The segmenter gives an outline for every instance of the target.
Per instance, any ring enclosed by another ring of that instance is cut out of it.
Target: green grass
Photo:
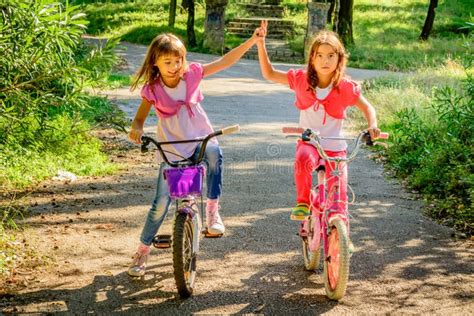
[[[45,179],[56,175],[59,170],[68,171],[78,175],[101,175],[110,174],[118,170],[119,166],[108,161],[108,157],[102,150],[102,144],[98,139],[90,135],[90,130],[98,128],[115,128],[122,131],[126,123],[124,113],[120,111],[105,98],[84,96],[88,100],[88,104],[80,113],[72,114],[67,111],[62,110],[55,114],[48,125],[48,129],[42,137],[38,139],[40,146],[21,147],[18,142],[14,147],[11,143],[8,147],[2,145],[2,155],[0,155],[0,191],[8,192],[9,190],[26,188]],[[31,122],[32,131],[36,130],[35,122]]]
[[[472,48],[468,49],[464,46],[468,39],[459,29],[467,22],[472,22],[473,18],[470,14],[472,7],[467,4],[471,1],[461,0],[440,1],[436,14],[433,30],[428,41],[423,42],[418,40],[426,15],[428,5],[427,1],[405,0],[385,0],[376,2],[369,0],[356,0],[354,10],[354,37],[356,45],[349,48],[350,56],[350,66],[359,68],[378,69],[385,69],[399,71],[413,70],[425,67],[435,67],[443,64],[446,59],[460,59],[466,54],[472,53]]]
[[[128,87],[131,83],[131,77],[130,75],[126,75],[114,73],[110,73],[112,74],[109,74],[106,80],[107,83],[107,87],[112,88]]]
[[[101,152],[101,142],[86,135],[77,135],[76,139],[66,142],[62,142],[60,148],[40,151],[18,148],[5,150],[0,160],[0,182],[2,185],[2,190],[21,189],[28,187],[37,182],[56,175],[59,170],[69,171],[77,175],[100,175],[109,174],[117,170],[117,166],[108,162],[108,158],[105,154]]]
[[[121,74],[122,73],[110,72],[104,79],[97,82],[95,82],[87,87],[92,86],[93,88],[108,89],[115,89],[125,87],[129,87],[133,78],[129,75]]]
[[[447,60],[444,64],[437,67],[422,69],[410,74],[399,77],[388,76],[386,77],[365,81],[362,88],[363,94],[376,108],[378,120],[383,124],[387,125],[397,120],[396,113],[405,108],[412,108],[423,111],[424,109],[428,108],[432,101],[432,93],[434,87],[448,86],[456,90],[461,90],[461,80],[465,79],[466,75],[464,67],[460,64],[453,61]],[[361,129],[366,127],[366,122],[361,112],[351,108],[349,119],[356,129]]]

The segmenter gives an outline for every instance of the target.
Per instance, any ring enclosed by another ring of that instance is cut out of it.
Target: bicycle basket
[[[168,168],[163,171],[166,182],[167,181],[169,192],[171,198],[182,198],[188,196],[197,196],[201,195],[202,191],[202,187],[203,179],[205,172],[205,168],[202,164],[197,166],[190,166],[178,168]]]

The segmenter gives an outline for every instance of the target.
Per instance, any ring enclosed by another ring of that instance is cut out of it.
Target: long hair
[[[155,65],[159,57],[166,56],[175,56],[183,59],[183,63],[180,72],[182,75],[187,68],[186,57],[186,48],[180,39],[173,34],[165,33],[166,34],[161,34],[154,38],[152,42],[148,48],[146,56],[142,65],[135,75],[130,88],[131,91],[135,90],[142,80],[148,84],[152,84],[158,79],[160,75],[158,67]]]
[[[329,31],[319,31],[316,35],[311,48],[309,56],[307,72],[307,79],[309,86],[314,90],[317,86],[319,81],[316,70],[313,65],[313,59],[319,47],[324,44],[329,45],[332,47],[338,56],[338,64],[331,82],[334,87],[338,85],[344,76],[346,66],[348,58],[344,47],[337,34],[333,32]]]

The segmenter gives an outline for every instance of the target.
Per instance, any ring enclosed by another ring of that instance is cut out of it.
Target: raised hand
[[[260,27],[256,28],[253,35],[254,36],[258,44],[258,42],[264,42],[267,34],[267,30],[268,22],[267,20],[262,20],[261,23]]]

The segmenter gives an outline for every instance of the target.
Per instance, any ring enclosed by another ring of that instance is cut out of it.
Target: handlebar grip
[[[380,139],[388,139],[389,137],[389,133],[385,132],[381,132],[378,137]]]
[[[283,133],[292,134],[302,134],[304,131],[304,129],[300,127],[283,127],[282,130]]]
[[[222,134],[222,135],[226,135],[238,132],[240,131],[240,126],[238,125],[234,125],[232,126],[226,127],[221,130]]]

